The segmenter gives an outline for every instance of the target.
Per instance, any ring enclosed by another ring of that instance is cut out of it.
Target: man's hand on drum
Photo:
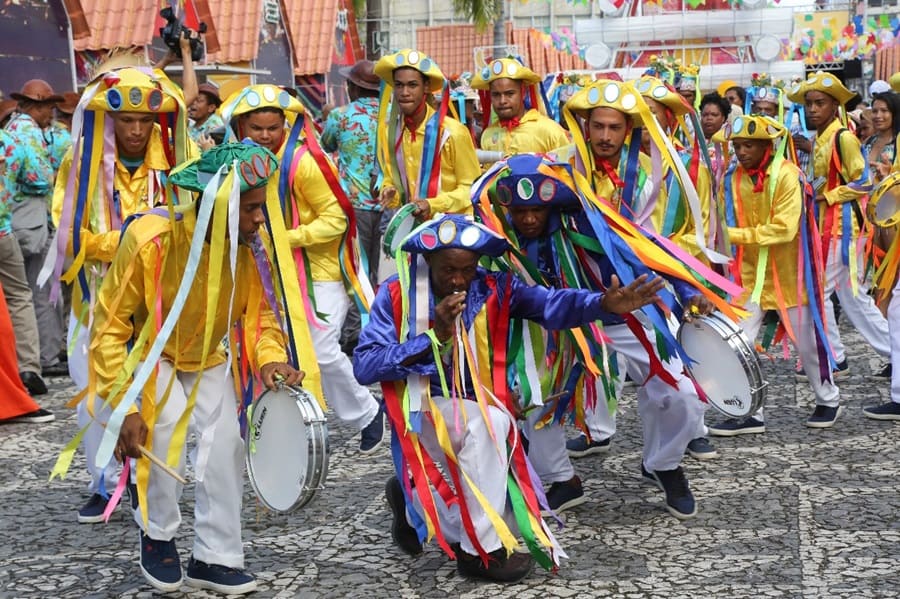
[[[626,314],[638,309],[645,305],[659,301],[658,292],[665,286],[665,280],[656,275],[651,279],[648,274],[643,274],[626,286],[621,286],[619,278],[613,274],[611,278],[611,282],[601,300],[601,308],[606,312],[617,314]]]
[[[466,291],[451,294],[443,298],[435,307],[435,313],[433,329],[438,341],[445,342],[452,338],[455,331],[455,323],[457,318],[464,310],[466,303]]]
[[[122,462],[125,457],[139,458],[142,456],[139,447],[145,444],[148,432],[148,429],[142,417],[139,413],[130,413],[124,419],[120,429],[119,436],[114,452],[114,456],[117,461]]]
[[[698,293],[690,298],[685,306],[683,317],[684,320],[689,322],[695,316],[711,314],[715,309],[715,305],[703,295]]]
[[[415,210],[412,215],[420,221],[424,221],[429,219],[431,215],[431,205],[427,200],[419,199],[412,202],[416,206]]]
[[[291,386],[300,384],[305,376],[304,372],[296,369],[289,364],[285,363],[272,362],[264,365],[260,369],[260,375],[263,382],[267,388],[274,389],[280,384]]]

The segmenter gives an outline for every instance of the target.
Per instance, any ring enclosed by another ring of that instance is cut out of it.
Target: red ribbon
[[[600,168],[607,176],[616,188],[624,188],[625,184],[618,176],[617,168],[612,165],[606,158],[600,158],[595,155],[595,161]]]
[[[419,124],[420,116],[426,109],[426,105],[424,100],[411,116],[404,116],[403,119],[405,127],[410,131],[411,142],[415,144],[416,138],[416,132]]]
[[[504,120],[503,119],[499,120],[499,125],[511,133],[513,129],[514,129],[520,125],[520,118],[517,116],[510,119]]]
[[[763,191],[763,187],[765,176],[772,154],[772,148],[770,145],[766,150],[757,168],[747,169],[747,172],[754,184],[753,190],[755,194]]]

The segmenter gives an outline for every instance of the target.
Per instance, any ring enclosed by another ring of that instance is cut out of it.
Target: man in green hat
[[[179,589],[183,575],[174,539],[181,520],[178,504],[182,488],[175,479],[151,467],[142,456],[142,445],[158,456],[179,456],[174,468],[184,474],[187,436],[195,432],[198,442],[191,455],[196,481],[195,540],[185,579],[189,585],[231,595],[255,591],[256,579],[244,570],[240,514],[243,489],[243,447],[235,411],[238,404],[230,365],[232,361],[220,341],[229,335],[229,348],[243,347],[255,373],[271,389],[279,378],[287,385],[300,383],[304,374],[287,363],[286,339],[264,294],[264,274],[257,270],[250,244],[259,252],[257,232],[262,223],[267,181],[276,168],[275,155],[258,145],[228,144],[211,149],[171,174],[170,183],[189,191],[203,192],[200,201],[175,209],[159,208],[139,216],[126,226],[119,249],[99,292],[92,331],[91,351],[97,377],[96,393],[114,408],[96,460],[137,458],[137,480],[140,509],[134,516],[141,530],[140,549],[141,571],[152,586],[165,593]],[[234,325],[240,322],[245,337],[238,342]]]

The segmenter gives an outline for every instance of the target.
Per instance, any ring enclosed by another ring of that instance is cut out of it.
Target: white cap
[[[881,93],[891,91],[891,87],[889,83],[883,80],[878,79],[872,82],[869,87],[869,94],[872,95],[876,93]]]

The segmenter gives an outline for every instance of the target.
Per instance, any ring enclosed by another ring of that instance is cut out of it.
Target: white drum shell
[[[268,508],[277,512],[288,512],[306,505],[321,488],[327,476],[328,454],[328,435],[326,419],[316,399],[304,389],[284,387],[279,389],[266,391],[253,403],[248,418],[249,425],[245,446],[248,477],[260,501]]]

